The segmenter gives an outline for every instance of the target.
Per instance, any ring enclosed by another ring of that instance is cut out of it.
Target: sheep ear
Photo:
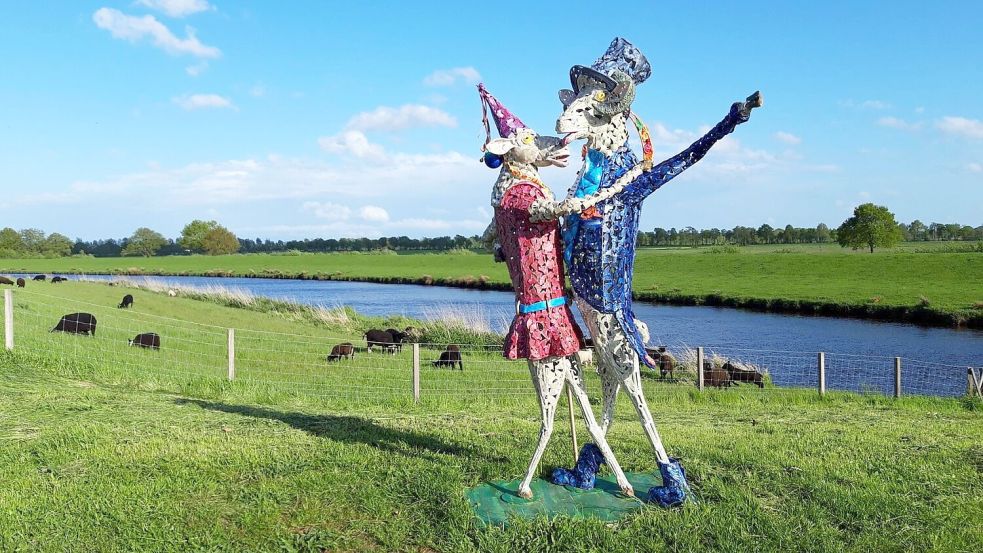
[[[516,145],[509,139],[498,138],[490,141],[486,146],[486,150],[493,154],[501,156],[512,150]]]

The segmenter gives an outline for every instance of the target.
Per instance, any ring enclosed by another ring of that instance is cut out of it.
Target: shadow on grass
[[[182,398],[174,400],[177,405],[195,405],[204,409],[279,421],[317,437],[345,443],[368,445],[384,451],[412,457],[420,457],[436,460],[435,454],[483,458],[485,457],[472,447],[464,447],[446,443],[433,436],[410,431],[394,429],[379,425],[368,419],[352,416],[317,415],[295,412],[288,412],[253,406],[231,404],[193,399]]]

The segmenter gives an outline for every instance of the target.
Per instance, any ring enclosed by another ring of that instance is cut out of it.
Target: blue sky
[[[124,236],[145,225],[174,237],[191,218],[216,219],[243,237],[281,238],[479,233],[490,219],[489,193],[496,174],[477,162],[483,137],[480,106],[474,85],[479,79],[525,122],[542,133],[552,133],[570,65],[591,63],[620,34],[635,43],[650,58],[654,76],[639,87],[634,109],[652,127],[658,159],[669,157],[722,117],[731,103],[760,88],[766,105],[698,165],[646,200],[642,228],[840,224],[857,204],[867,201],[887,205],[900,219],[983,225],[983,21],[980,2],[820,2],[732,2],[511,3],[377,2],[225,2],[218,0],[20,2],[7,8],[0,23],[0,226],[33,227],[81,238]],[[543,170],[542,177],[561,195],[573,181],[576,168]]]

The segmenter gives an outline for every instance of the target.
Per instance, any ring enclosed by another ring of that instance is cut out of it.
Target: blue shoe
[[[553,484],[567,486],[571,486],[587,490],[594,489],[596,475],[601,464],[605,462],[599,448],[594,443],[586,443],[581,449],[576,466],[572,470],[560,467],[553,471],[551,480]]]
[[[653,487],[649,490],[648,501],[665,508],[675,507],[683,504],[691,493],[685,475],[685,471],[677,459],[671,458],[668,463],[658,463],[663,482],[662,486]]]

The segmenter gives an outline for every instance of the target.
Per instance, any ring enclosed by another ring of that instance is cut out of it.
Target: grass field
[[[641,249],[637,255],[634,288],[639,299],[680,303],[701,303],[768,310],[882,318],[936,324],[965,324],[983,328],[983,253],[973,251],[974,244],[914,243],[872,254],[826,245],[763,246],[732,248]],[[490,256],[474,254],[412,254],[408,255],[312,254],[304,255],[252,255],[133,258],[1,259],[0,272],[51,272],[294,277],[445,284],[461,286],[508,286],[508,276],[504,265],[492,263]]]
[[[269,550],[529,551],[533,550],[674,551],[978,551],[983,546],[983,405],[979,400],[904,398],[834,393],[820,399],[812,391],[743,388],[699,393],[687,386],[644,381],[652,407],[670,451],[682,458],[700,502],[670,512],[649,507],[615,525],[565,519],[517,522],[503,530],[476,526],[463,491],[489,479],[521,477],[538,431],[538,408],[523,367],[503,365],[493,352],[470,351],[465,372],[430,369],[431,394],[418,404],[409,399],[408,381],[391,382],[387,370],[405,366],[406,355],[361,354],[352,362],[329,366],[322,360],[325,344],[381,321],[262,303],[229,308],[234,298],[208,302],[137,291],[133,311],[116,310],[120,287],[73,282],[16,291],[15,350],[0,357],[0,551]],[[623,400],[610,439],[625,470],[653,471],[655,461],[629,406]],[[49,333],[51,316],[84,306],[100,318],[95,338]],[[561,422],[540,468],[543,474],[569,462],[569,432]],[[125,347],[125,338],[150,325],[167,331],[160,353]],[[236,326],[237,356],[245,372],[225,382],[223,326]],[[394,390],[389,395],[360,387],[384,384]],[[434,338],[463,338],[448,329]]]

